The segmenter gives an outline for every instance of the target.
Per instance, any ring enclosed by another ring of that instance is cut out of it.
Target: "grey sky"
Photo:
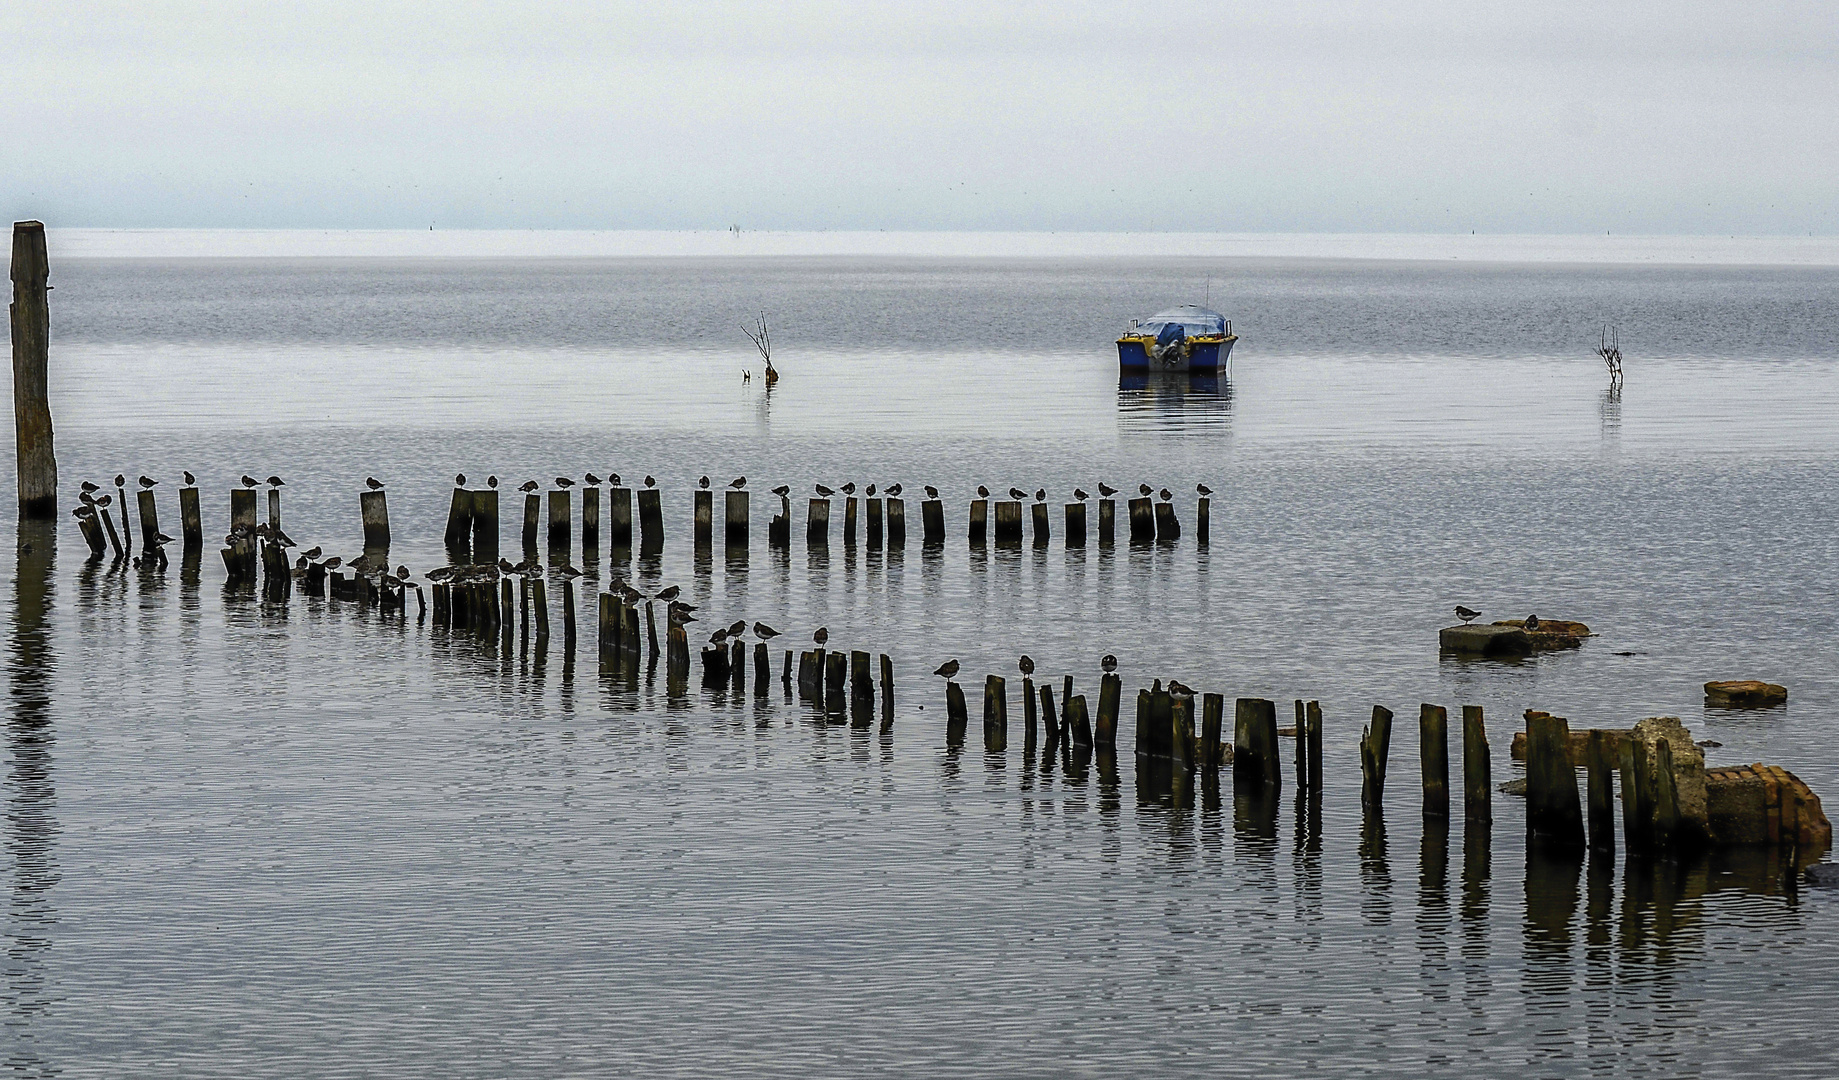
[[[7,212],[68,226],[746,228],[1839,233],[1839,17],[1831,3],[1143,3],[628,3],[53,3],[13,0],[0,11],[0,196]]]

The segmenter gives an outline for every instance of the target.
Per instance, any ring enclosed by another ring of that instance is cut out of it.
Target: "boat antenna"
[[[1211,275],[1207,275],[1206,298],[1205,302],[1206,306],[1210,308],[1211,304],[1210,298],[1211,284]]]

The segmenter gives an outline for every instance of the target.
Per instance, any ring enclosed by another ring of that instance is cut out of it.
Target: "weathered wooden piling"
[[[10,306],[16,439],[18,512],[20,520],[50,520],[57,515],[57,473],[54,449],[54,433],[48,398],[49,305],[48,262],[44,225],[32,219],[14,224],[10,274],[14,295]]]
[[[203,536],[199,489],[189,486],[179,489],[180,513],[183,545],[187,551],[201,549],[203,542]]]
[[[1465,797],[1465,823],[1491,823],[1491,763],[1482,706],[1463,706],[1463,762]]]
[[[1299,791],[1308,791],[1310,786],[1308,770],[1306,730],[1306,713],[1304,700],[1294,699],[1294,760],[1297,782]]]
[[[445,583],[435,583],[430,587],[433,603],[433,625],[437,628],[446,628],[450,626],[451,618],[450,593],[450,586]]]
[[[1159,679],[1153,689],[1141,689],[1138,696],[1135,720],[1135,753],[1141,756],[1165,758],[1170,756],[1171,741],[1171,704],[1168,690],[1161,689]]]
[[[609,543],[613,548],[630,550],[633,540],[633,517],[632,488],[614,485],[608,492]]]
[[[1652,760],[1648,763],[1650,788],[1654,796],[1652,802],[1651,843],[1661,850],[1668,850],[1680,836],[1680,810],[1671,744],[1666,738],[1660,738],[1654,742]]]
[[[560,553],[562,562],[567,563],[572,546],[572,499],[570,490],[565,488],[548,491],[548,524],[547,535],[548,549],[553,557]]]
[[[828,532],[831,503],[827,498],[815,497],[809,500],[807,515],[807,545],[821,547],[828,545]]]
[[[750,540],[750,504],[749,493],[743,490],[728,490],[725,496],[725,506],[724,527],[725,545],[730,548],[748,548]]]
[[[640,551],[645,554],[653,554],[663,551],[664,534],[661,504],[661,493],[656,488],[645,488],[636,492],[640,522]]]
[[[1023,539],[1023,524],[1022,503],[1015,500],[996,501],[994,508],[994,539],[996,543],[1019,545]]]
[[[106,548],[106,539],[97,513],[92,512],[77,518],[79,528],[93,555],[98,557],[102,555]]]
[[[746,684],[747,652],[745,642],[738,639],[729,642],[729,685],[730,693],[738,697],[745,692]]]
[[[1261,784],[1270,788],[1280,787],[1282,766],[1278,749],[1275,703],[1267,699],[1243,699],[1237,699],[1235,706],[1234,775],[1236,782]]]
[[[278,487],[271,487],[267,493],[268,524],[272,530],[282,530],[281,493]]]
[[[986,543],[988,534],[988,514],[989,504],[987,500],[980,499],[971,501],[969,509],[968,538],[971,545],[980,545]]]
[[[667,678],[681,679],[686,678],[690,667],[690,653],[686,629],[681,626],[669,626],[667,630],[667,645],[666,660]],[[655,663],[656,651],[654,638],[652,654]]]
[[[1614,759],[1614,740],[1608,731],[1593,729],[1588,732],[1586,752],[1586,780],[1588,845],[1593,851],[1614,852],[1614,822],[1615,812],[1614,777],[1616,766]]]
[[[1222,694],[1208,693],[1203,696],[1199,763],[1208,768],[1216,768],[1226,763],[1226,745],[1223,741],[1223,714],[1224,698]]]
[[[764,642],[756,642],[754,649],[754,695],[758,698],[766,698],[770,685],[770,650]]]
[[[1210,541],[1210,499],[1204,496],[1198,499],[1195,526],[1197,545],[1208,545]]]
[[[1527,794],[1527,822],[1529,833],[1555,846],[1570,849],[1583,849],[1586,841],[1576,780],[1570,758],[1570,736],[1567,720],[1547,713],[1529,710],[1526,714],[1527,747],[1526,766]]]
[[[884,545],[883,499],[874,497],[865,498],[866,532],[866,546],[871,549],[882,549]]]
[[[780,512],[774,515],[769,522],[769,547],[782,548],[790,548],[790,497],[780,496],[782,506]]]
[[[1171,737],[1170,757],[1178,770],[1189,771],[1196,766],[1198,757],[1194,718],[1194,698],[1191,694],[1175,693],[1169,698]]]
[[[869,727],[873,719],[874,699],[873,677],[871,669],[872,655],[866,651],[854,650],[850,653],[850,708],[853,726]]]
[[[851,547],[855,546],[857,537],[858,507],[858,499],[854,496],[846,496],[845,500],[844,521],[844,545]]]
[[[954,681],[948,681],[946,689],[947,701],[947,720],[946,743],[948,748],[953,749],[961,747],[965,739],[968,720],[966,702],[960,685]]]
[[[1101,545],[1109,545],[1115,542],[1115,500],[1106,498],[1099,501],[1098,528],[1098,540]]]
[[[904,509],[904,503],[902,499],[889,497],[886,502],[887,547],[894,550],[904,549],[906,539]]]
[[[1040,717],[1043,733],[1047,747],[1050,751],[1059,740],[1062,734],[1056,710],[1051,684],[1044,682],[1038,689]]]
[[[455,486],[451,495],[449,516],[444,534],[444,543],[450,549],[470,546],[472,521],[472,492],[460,486]]]
[[[1034,683],[1031,677],[1023,676],[1021,692],[1024,716],[1024,744],[1026,748],[1033,748],[1038,740],[1038,727],[1039,715]]]
[[[578,632],[574,580],[565,578],[563,582],[563,613],[564,649],[571,653],[575,650]],[[548,632],[548,609],[544,584],[539,578],[536,584],[536,599],[539,606],[539,620],[538,625],[539,635],[546,636]]]
[[[477,564],[495,564],[499,558],[500,544],[499,493],[495,488],[471,492],[471,561]]]
[[[1156,528],[1154,502],[1149,496],[1129,499],[1128,505],[1130,524],[1130,540],[1134,543],[1153,541],[1156,537]]]
[[[1428,818],[1447,818],[1449,814],[1449,776],[1446,708],[1422,702],[1420,710],[1420,758],[1424,816]]]
[[[1095,728],[1092,734],[1096,749],[1115,750],[1117,725],[1121,701],[1121,679],[1114,673],[1105,673],[1102,678]]]
[[[807,700],[819,697],[821,693],[821,673],[817,650],[805,650],[800,652],[797,685],[800,698]]]
[[[1086,504],[1082,502],[1065,503],[1064,512],[1064,545],[1069,548],[1082,548],[1086,546],[1087,527],[1086,514]]]
[[[943,504],[941,499],[928,499],[921,502],[922,516],[922,543],[927,544],[942,544],[947,539],[943,513]]]
[[[1618,740],[1617,753],[1622,807],[1624,844],[1630,856],[1644,854],[1650,847],[1651,798],[1644,783],[1643,756],[1641,747],[1632,739]]]
[[[894,713],[894,689],[893,666],[890,656],[884,652],[878,656],[880,672],[880,692],[883,730],[891,729],[893,723]]]
[[[1091,750],[1094,746],[1094,732],[1088,716],[1086,699],[1083,694],[1066,699],[1064,706],[1068,743],[1077,750]],[[1104,753],[1113,753],[1108,750]]]
[[[364,545],[366,549],[389,549],[391,537],[386,495],[382,489],[360,492],[360,506],[364,535]]]
[[[1393,713],[1386,707],[1374,705],[1371,722],[1363,732],[1360,746],[1362,765],[1362,805],[1371,811],[1382,808]]]
[[[699,549],[706,549],[712,545],[712,491],[705,489],[699,489],[694,492],[693,527],[694,544]]]
[[[1032,503],[1032,543],[1035,548],[1043,548],[1049,546],[1050,541],[1049,518],[1049,509],[1047,504],[1043,502]]]
[[[522,544],[527,556],[537,550],[541,509],[541,496],[535,492],[528,492],[525,498],[522,533]]]
[[[1179,539],[1181,530],[1172,502],[1163,501],[1155,504],[1155,538],[1160,543],[1172,543]]]
[[[830,712],[842,712],[849,684],[849,655],[840,649],[828,653],[825,658],[824,681],[824,701],[826,710]]]
[[[137,492],[137,499],[144,550],[149,553],[156,552],[161,546],[157,507],[154,493],[150,490],[143,489]]]
[[[230,492],[230,518],[232,532],[238,528],[253,529],[257,524],[257,510],[256,493],[253,489],[237,488]]]
[[[1005,680],[1001,676],[989,675],[986,680],[983,717],[985,750],[991,752],[999,752],[1007,749],[1007,705]]]
[[[726,684],[729,679],[730,653],[724,645],[712,643],[703,647],[700,654],[703,667],[703,685],[708,686],[720,686]]]
[[[1319,701],[1311,700],[1306,703],[1305,714],[1305,730],[1298,735],[1306,738],[1308,743],[1308,764],[1311,788],[1318,791],[1324,787],[1323,759],[1323,718]]]
[[[597,562],[601,536],[600,521],[601,489],[597,486],[587,486],[582,489],[581,532],[581,542],[584,563]]]
[[[645,612],[646,632],[649,655],[655,659],[659,651],[659,646],[655,616],[655,602],[648,600],[645,605]],[[687,671],[688,655],[686,650],[683,659],[683,666]],[[681,629],[681,627],[667,627],[667,632],[671,629]]]
[[[513,636],[514,626],[511,617],[514,601],[512,590],[511,578],[500,578],[500,588],[497,600],[497,619],[502,631],[502,648],[508,655],[514,644]]]

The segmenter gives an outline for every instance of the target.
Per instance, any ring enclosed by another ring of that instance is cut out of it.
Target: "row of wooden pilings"
[[[599,553],[603,537],[613,549],[632,549],[636,535],[640,552],[661,552],[665,539],[661,490],[584,487],[580,491],[579,540],[584,553]],[[500,556],[500,503],[498,490],[455,488],[444,538],[449,549],[472,563],[495,562]],[[855,546],[860,531],[868,548],[903,548],[907,540],[904,499],[850,496],[842,500],[843,544]],[[534,553],[545,537],[550,550],[572,551],[576,530],[572,488],[524,494],[521,539],[525,554]],[[971,543],[1021,544],[1024,540],[1024,505],[1020,500],[995,501],[980,499],[970,502],[967,535]],[[1130,541],[1171,543],[1183,534],[1173,503],[1145,498],[1128,500],[1128,524]],[[727,547],[746,547],[750,542],[750,492],[730,489],[724,495],[721,537]],[[700,489],[693,492],[693,543],[700,549],[713,547],[716,534],[714,491]],[[833,501],[827,498],[809,499],[804,533],[808,546],[825,546],[830,542]],[[1088,536],[1086,502],[1065,504],[1063,541],[1069,547],[1085,547]],[[944,543],[947,533],[942,499],[921,502],[923,543]],[[768,524],[769,546],[790,547],[792,527],[792,499],[779,495],[780,508]],[[1051,540],[1050,507],[1044,502],[1029,504],[1034,546],[1046,547]],[[1114,543],[1116,532],[1115,499],[1099,500],[1097,532],[1100,544]],[[1206,543],[1209,537],[1210,500],[1199,499],[1195,523],[1197,542]],[[606,525],[602,526],[603,493]]]
[[[488,641],[501,641],[507,652],[519,638],[526,643],[534,639],[540,648],[546,646],[552,635],[547,581],[541,576],[520,574],[499,576],[495,571],[464,580],[441,581],[431,585],[434,626],[451,631],[464,633]],[[563,649],[572,657],[577,647],[578,631],[575,584],[571,579],[562,581]],[[603,627],[602,648],[607,643]]]
[[[1654,739],[1651,749],[1624,732],[1590,729],[1578,747],[1565,718],[1530,709],[1526,714],[1526,771],[1529,833],[1557,848],[1611,852],[1615,849],[1616,803],[1619,788],[1624,846],[1630,854],[1642,855],[1701,845],[1706,839],[1684,829],[1671,743],[1665,738]],[[1585,797],[1580,800],[1575,771],[1580,765],[1585,773]]]

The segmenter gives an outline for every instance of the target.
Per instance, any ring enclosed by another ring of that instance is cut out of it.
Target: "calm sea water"
[[[670,535],[661,559],[584,564],[583,617],[610,574],[683,587],[711,627],[742,617],[895,657],[898,713],[891,733],[831,725],[795,702],[601,680],[589,631],[578,656],[510,654],[299,595],[284,609],[223,593],[221,565],[149,575],[91,562],[67,515],[9,560],[5,1062],[19,1075],[1115,1075],[1830,1074],[1835,1056],[1823,1031],[1839,951],[1839,899],[1753,859],[1579,866],[1527,855],[1521,801],[1497,795],[1492,830],[1425,828],[1413,797],[1418,702],[1487,708],[1498,780],[1522,709],[1545,708],[1587,727],[1679,714],[1717,763],[1779,762],[1831,796],[1839,656],[1830,614],[1839,581],[1839,269],[1816,267],[1430,263],[1387,260],[827,257],[564,259],[56,259],[52,396],[63,485],[155,474],[172,533],[180,469],[201,477],[208,531],[221,529],[235,476],[284,474],[289,532],[349,557],[360,549],[356,491],[367,474],[388,480],[396,562],[436,566],[451,477],[657,476]],[[1206,785],[1172,800],[1123,757],[1114,768],[1024,753],[1016,718],[1007,754],[946,749],[939,661],[958,657],[969,688],[1023,654],[1095,694],[1100,655],[1119,655],[1127,690],[1169,677],[1230,696],[1321,699],[1327,718],[1328,784],[1320,796],[1257,806]],[[855,482],[944,488],[951,542],[903,551],[767,549],[699,562],[689,541],[690,489],[701,474],[765,488]],[[1169,486],[1191,523],[1194,484],[1215,488],[1211,544],[1077,549],[1047,548],[972,550],[961,535],[972,488],[1045,487],[1055,505],[1098,484]],[[1119,387],[1111,339],[1134,316],[1208,299],[1243,335],[1228,382]],[[1579,651],[1512,665],[1440,659],[1435,634],[1457,602],[1496,616],[1580,618],[1600,633]],[[1362,820],[1356,740],[1374,703],[1399,711],[1388,812]],[[1730,676],[1786,682],[1791,704],[1755,713],[1706,710],[1698,684]],[[765,310],[785,379],[767,394],[739,325]],[[1629,375],[1618,394],[1591,353],[1604,323],[1619,327]]]

